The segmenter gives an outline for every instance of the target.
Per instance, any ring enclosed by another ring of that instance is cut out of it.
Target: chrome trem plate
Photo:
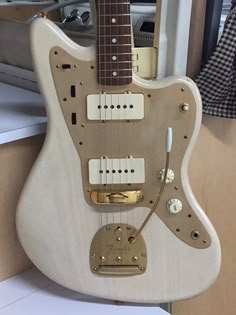
[[[129,242],[130,237],[136,230],[134,227],[126,224],[108,224],[97,231],[92,241],[90,249],[90,268],[93,273],[104,276],[129,276],[142,274],[145,272],[147,265],[147,257],[146,246],[142,235],[139,235],[134,243]]]

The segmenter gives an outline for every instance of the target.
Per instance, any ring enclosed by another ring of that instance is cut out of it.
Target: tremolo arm
[[[166,160],[165,167],[164,176],[161,187],[156,200],[150,212],[143,223],[138,230],[137,230],[129,237],[129,241],[132,243],[134,243],[145,227],[154,213],[159,203],[164,190],[166,185],[166,181],[168,173],[170,157],[170,155],[172,144],[172,128],[168,128],[167,130],[166,137]]]

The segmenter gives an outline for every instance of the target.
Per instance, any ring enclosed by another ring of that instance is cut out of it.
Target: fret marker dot
[[[116,43],[117,42],[116,38],[112,38],[112,43]]]
[[[117,57],[116,56],[112,56],[112,60],[115,61],[117,60]]]
[[[112,18],[112,23],[116,23],[116,19],[114,18]]]
[[[117,72],[115,71],[111,74],[115,77],[117,76]]]

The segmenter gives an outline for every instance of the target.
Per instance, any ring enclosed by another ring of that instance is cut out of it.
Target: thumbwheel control
[[[181,212],[183,208],[183,205],[181,201],[177,199],[170,199],[167,203],[167,209],[170,214],[177,214]]]
[[[173,181],[175,177],[174,172],[170,169],[168,169],[166,181],[166,184],[168,184],[172,182],[173,182]],[[164,179],[165,169],[162,169],[159,173],[159,178],[162,183]]]

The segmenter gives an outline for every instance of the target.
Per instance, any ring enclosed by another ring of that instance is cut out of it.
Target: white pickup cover
[[[138,120],[144,118],[144,98],[143,94],[133,94],[130,92],[122,94],[107,94],[105,93],[89,95],[87,97],[87,116],[89,120]]]
[[[145,163],[144,159],[140,158],[134,158],[114,159],[102,158],[100,159],[93,159],[89,160],[89,180],[90,184],[120,184],[145,183]]]

